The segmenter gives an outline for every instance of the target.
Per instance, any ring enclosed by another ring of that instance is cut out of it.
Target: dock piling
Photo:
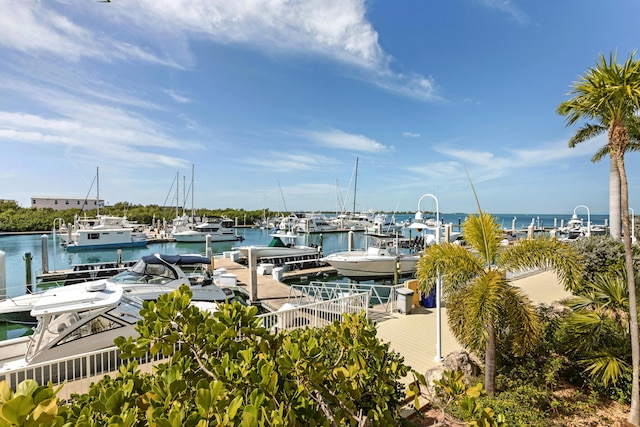
[[[25,261],[25,280],[27,291],[27,293],[31,293],[32,289],[31,285],[32,283],[32,255],[30,252],[26,252],[23,258]]]
[[[45,274],[49,272],[48,259],[48,237],[45,233],[41,237],[41,252],[42,272]]]
[[[0,300],[6,299],[6,253],[0,250]]]
[[[248,251],[248,259],[250,274],[249,286],[250,294],[250,302],[254,303],[258,300],[257,289],[258,288],[257,283],[257,259],[254,247],[250,247]]]

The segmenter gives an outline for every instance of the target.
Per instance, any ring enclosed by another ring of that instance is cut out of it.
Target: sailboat
[[[149,241],[146,233],[136,230],[136,227],[127,220],[126,216],[110,216],[100,215],[99,176],[99,171],[97,167],[95,180],[97,189],[97,213],[95,218],[80,217],[79,214],[75,216],[73,227],[68,230],[67,239],[62,242],[62,246],[66,247],[66,251],[94,250],[95,249],[114,249],[146,246]]]

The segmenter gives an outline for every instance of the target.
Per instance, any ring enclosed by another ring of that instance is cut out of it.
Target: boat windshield
[[[109,281],[120,284],[143,283],[165,284],[178,278],[177,273],[167,265],[163,264],[148,264],[141,260],[133,266],[130,270],[124,271],[112,277]]]

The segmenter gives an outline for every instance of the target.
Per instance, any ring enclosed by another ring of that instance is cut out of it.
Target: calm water
[[[24,293],[26,280],[25,254],[30,253],[32,257],[32,283],[35,283],[35,276],[42,272],[42,234],[22,235],[0,236],[0,250],[5,252],[7,296],[16,296]],[[105,250],[69,252],[53,242],[53,236],[49,234],[47,240],[49,264],[49,271],[68,269],[72,264],[106,262],[115,262],[118,253],[114,250]],[[122,260],[139,260],[142,256],[155,253],[170,254],[205,254],[205,243],[154,243],[142,248],[122,249]],[[533,221],[537,227],[553,227],[555,220],[558,227],[563,219],[567,223],[571,215],[540,215],[508,214],[504,215],[496,215],[503,228],[511,229],[514,218],[517,229],[525,228]],[[348,249],[348,233],[325,233],[321,234],[299,234],[298,244],[322,244],[324,254]],[[268,230],[239,228],[236,233],[245,239],[241,242],[212,242],[212,250],[214,254],[221,254],[239,245],[265,245],[271,240]],[[466,213],[442,214],[443,222],[456,224],[464,221]],[[367,246],[367,236],[357,231],[354,235],[354,248],[361,248]],[[591,215],[591,221],[595,224],[603,224],[607,215]],[[396,220],[412,219],[411,215],[397,215]],[[410,237],[410,229],[404,229],[404,237]],[[586,221],[587,215],[579,215]]]

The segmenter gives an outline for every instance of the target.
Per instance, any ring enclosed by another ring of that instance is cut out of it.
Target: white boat
[[[381,235],[384,234],[391,235],[399,231],[404,228],[404,224],[396,222],[394,215],[390,217],[386,214],[382,213],[376,215],[374,219],[372,224],[365,229],[366,232],[372,234],[377,234]]]
[[[295,227],[295,231],[303,233],[315,233],[335,231],[339,228],[335,225],[330,223],[326,217],[322,214],[316,213],[309,213],[303,218],[299,219]]]
[[[206,242],[207,236],[211,236],[211,242],[230,241],[242,240],[241,236],[236,235],[233,220],[226,218],[222,218],[220,219],[211,221],[207,221],[197,225],[190,229],[171,233],[177,242],[197,242],[201,243]]]
[[[100,249],[136,247],[146,246],[149,241],[148,236],[136,226],[128,222],[126,217],[110,216],[99,215],[95,218],[82,218],[76,216],[73,227],[68,232],[66,236],[62,234],[63,240],[62,245],[69,251]]]
[[[375,243],[364,250],[347,251],[334,253],[322,258],[323,261],[328,263],[344,276],[357,281],[364,280],[374,280],[394,277],[397,269],[400,276],[411,275],[415,273],[417,263],[420,258],[420,254],[415,254],[401,253],[396,244],[390,239],[376,239]]]
[[[142,305],[139,299],[125,294],[123,288],[114,284],[102,282],[85,284],[80,287],[65,287],[45,292],[32,307],[31,314],[39,320],[33,335],[1,342],[2,354],[0,358],[1,371],[18,368],[37,363],[75,355],[112,346],[117,336],[136,336],[135,325],[141,319],[140,312]]]
[[[274,257],[295,257],[300,256],[315,255],[319,253],[319,249],[317,246],[297,245],[295,244],[298,237],[295,233],[291,232],[271,234],[272,239],[268,245],[256,245],[240,246],[235,249],[241,252],[242,256],[248,256],[251,249],[257,258]]]
[[[368,212],[363,212],[356,214],[349,213],[349,212],[342,214],[330,219],[329,222],[334,225],[339,229],[358,231],[364,231],[373,226],[376,215],[372,210]]]
[[[60,293],[60,300],[64,302],[64,296],[75,290],[80,292],[88,286],[120,286],[126,294],[134,296],[143,300],[156,300],[160,294],[170,292],[177,289],[184,284],[189,285],[193,295],[192,300],[213,303],[231,300],[235,297],[231,289],[218,287],[210,276],[206,267],[210,265],[210,259],[199,255],[169,255],[155,254],[142,257],[134,266],[110,278],[54,288],[43,292],[8,298],[0,302],[0,319],[7,321],[19,323],[35,323],[35,318],[31,313],[32,309],[45,295],[50,297]]]

